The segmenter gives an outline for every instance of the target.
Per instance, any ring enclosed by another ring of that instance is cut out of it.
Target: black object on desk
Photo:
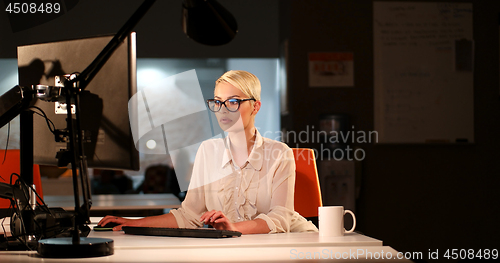
[[[96,226],[92,229],[95,231],[113,231],[113,228],[116,226],[120,225],[120,224],[112,222],[110,222],[103,226],[99,225]]]
[[[80,238],[78,245],[74,245],[73,238],[71,237],[64,237],[62,238],[56,238],[42,239],[38,241],[38,246],[37,250],[41,257],[52,258],[75,258],[96,257],[114,255],[114,242],[112,239],[104,238]]]
[[[243,233],[237,231],[223,230],[219,230],[211,228],[198,228],[194,229],[182,228],[169,228],[147,227],[137,227],[123,226],[122,229],[127,234],[140,235],[153,236],[158,236],[181,237],[209,238],[217,238],[238,237]]]

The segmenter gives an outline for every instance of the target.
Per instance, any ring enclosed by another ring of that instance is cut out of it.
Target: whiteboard
[[[374,36],[374,121],[379,143],[470,142],[474,142],[473,93],[473,60],[472,3],[433,3],[411,2],[374,2],[373,30]]]

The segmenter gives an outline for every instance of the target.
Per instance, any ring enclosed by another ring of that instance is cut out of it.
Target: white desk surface
[[[171,249],[115,249],[114,254],[110,256],[93,258],[71,259],[62,259],[38,258],[36,252],[0,252],[0,261],[12,263],[23,262],[64,263],[71,262],[131,262],[135,263],[150,262],[297,262],[298,260],[331,262],[332,260],[338,260],[356,262],[412,262],[409,260],[401,259],[397,259],[398,252],[392,248],[388,246],[352,247],[265,247],[243,248],[185,248],[181,249],[177,248]],[[385,259],[390,255],[393,259],[389,260]]]
[[[125,194],[121,195],[92,195],[92,205],[91,210],[130,210],[153,209],[178,208],[181,203],[177,197],[172,194]],[[75,206],[74,196],[44,196],[45,203],[50,207],[61,207],[66,210],[73,211]]]
[[[387,261],[387,257],[392,256],[391,262],[397,260],[398,252],[390,247],[382,245],[382,241],[356,233],[349,234],[343,237],[320,237],[318,233],[292,233],[245,235],[240,237],[217,239],[193,238],[164,237],[127,235],[122,231],[102,231],[96,232],[92,231],[88,237],[95,237],[110,238],[114,240],[114,255],[103,257],[76,259],[59,259],[39,258],[35,251],[0,251],[0,262],[55,262],[173,262],[285,262],[301,260],[326,261],[337,259],[348,261],[361,261],[382,262]],[[95,224],[99,219],[92,216],[91,221]]]
[[[241,237],[214,239],[200,238],[167,237],[151,236],[127,235],[122,231],[115,231],[111,232],[103,231],[92,231],[88,237],[109,238],[114,239],[114,247],[121,249],[131,249],[139,248],[143,249],[162,248],[197,248],[202,247],[206,248],[213,247],[225,248],[248,247],[276,247],[299,246],[305,247],[324,246],[383,246],[382,241],[356,233],[352,233],[342,237],[320,237],[318,233],[291,233],[242,235]]]
[[[374,238],[356,233],[351,233],[341,237],[322,237],[317,233],[289,233],[243,235],[239,237],[215,239],[195,238],[148,236],[132,235],[125,235],[123,231],[91,231],[88,237],[109,238],[114,239],[114,247],[119,249],[140,248],[148,249],[155,248],[188,248],[211,247],[219,247],[223,248],[234,247],[255,247],[270,246],[275,247],[298,246],[310,247],[313,246],[382,246],[383,242]],[[90,227],[96,226],[102,217],[90,217],[91,222]]]

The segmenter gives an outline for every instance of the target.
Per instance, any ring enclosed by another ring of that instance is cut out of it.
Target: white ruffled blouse
[[[292,151],[286,144],[262,137],[257,130],[255,144],[245,164],[240,168],[233,163],[229,147],[230,139],[211,139],[203,142],[199,148],[195,160],[190,185],[185,199],[179,209],[171,210],[176,219],[178,226],[182,228],[194,228],[203,226],[199,219],[205,211],[216,210],[221,211],[233,222],[237,222],[259,218],[266,221],[271,233],[290,232],[318,231],[317,228],[294,210],[295,163]]]

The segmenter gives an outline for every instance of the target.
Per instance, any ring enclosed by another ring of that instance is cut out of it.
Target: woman
[[[217,229],[224,229],[238,231],[244,234],[313,231],[317,231],[316,227],[293,210],[295,175],[295,164],[292,151],[286,144],[262,137],[255,127],[255,117],[261,106],[260,95],[261,85],[257,77],[247,71],[228,71],[215,82],[214,99],[207,100],[208,108],[214,112],[220,126],[229,135],[223,139],[211,139],[202,143],[196,155],[191,182],[185,199],[180,208],[173,210],[167,214],[139,219],[125,219],[120,217],[106,216],[100,221],[99,226],[112,222],[121,224],[113,229],[120,230],[122,226],[172,227],[187,228],[203,227],[205,223]]]

